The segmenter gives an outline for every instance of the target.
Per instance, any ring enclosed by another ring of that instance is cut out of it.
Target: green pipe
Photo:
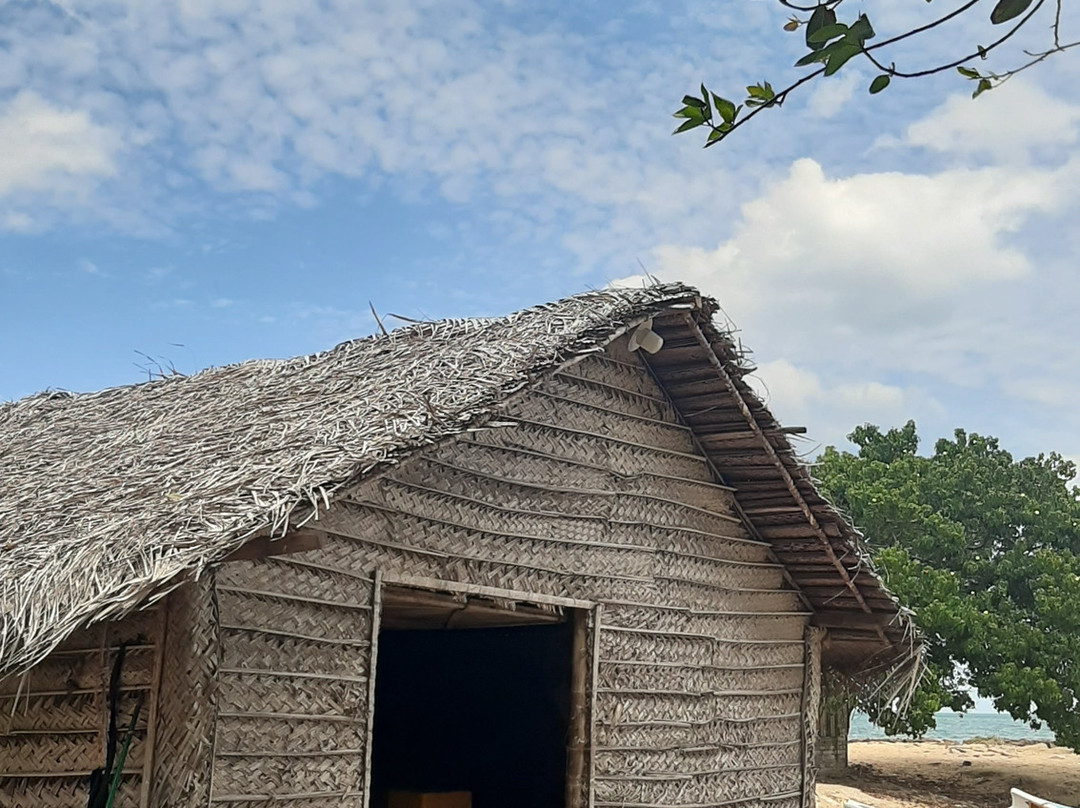
[[[117,792],[118,792],[128,750],[133,740],[136,723],[138,719],[142,704],[141,697],[136,703],[128,728],[126,737],[119,754],[105,804],[105,808],[112,808]]]

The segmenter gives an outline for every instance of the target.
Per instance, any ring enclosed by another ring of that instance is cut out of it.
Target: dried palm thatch
[[[640,322],[659,315],[691,318],[711,341],[729,351],[723,358],[739,373],[736,393],[752,403],[756,419],[773,431],[773,418],[744,386],[732,342],[710,324],[717,305],[684,285],[666,285],[640,289],[591,292],[496,319],[453,320],[415,325],[384,335],[348,342],[320,354],[279,361],[254,361],[90,394],[46,393],[0,406],[0,452],[5,468],[0,498],[0,676],[30,668],[75,629],[96,621],[119,617],[155,599],[257,535],[278,536],[312,518],[361,479],[447,437],[494,424],[507,399],[553,369],[602,347]],[[900,622],[893,630],[909,631],[910,624],[869,573],[859,585],[879,598],[874,610]],[[815,511],[844,526],[840,540],[861,570],[854,532],[820,497],[812,502]],[[768,445],[791,452],[782,435]]]

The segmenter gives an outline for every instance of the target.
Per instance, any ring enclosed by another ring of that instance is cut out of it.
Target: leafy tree
[[[815,472],[834,501],[865,532],[874,561],[890,589],[916,613],[916,621],[928,640],[929,669],[906,716],[898,717],[885,708],[870,716],[888,730],[918,734],[934,726],[933,713],[942,708],[970,708],[969,684],[994,701],[995,707],[1035,726],[1044,723],[1055,731],[1059,744],[1080,750],[1080,489],[1070,486],[1076,467],[1056,453],[1016,460],[993,438],[956,430],[953,439],[939,439],[931,456],[918,456],[916,425],[910,420],[904,427],[883,432],[872,424],[859,427],[848,437],[858,448],[857,455],[827,447]]]
[[[788,0],[776,0],[780,5],[794,12],[782,28],[790,33],[803,29],[807,52],[794,66],[810,71],[779,91],[767,80],[747,87],[745,99],[738,104],[700,85],[700,95],[686,95],[674,116],[683,120],[674,133],[707,127],[706,147],[714,145],[766,109],[780,107],[795,90],[821,77],[832,76],[856,56],[869,62],[877,73],[868,88],[871,95],[884,91],[894,79],[915,79],[953,70],[975,84],[973,98],[1058,53],[1080,46],[1080,41],[1063,42],[1061,36],[1062,0],[994,0],[992,9],[984,0],[967,0],[947,13],[938,14],[935,6],[925,24],[878,39],[868,14],[860,12],[843,22],[837,14],[845,0],[822,0],[809,6]],[[956,52],[944,57],[939,64],[902,69],[890,58],[899,43],[916,39],[989,9],[990,32],[986,44],[958,45]],[[1043,17],[1047,20],[1050,40],[1042,50],[1007,54],[1017,32]],[[1005,53],[1012,67],[989,71],[982,64],[993,52]]]

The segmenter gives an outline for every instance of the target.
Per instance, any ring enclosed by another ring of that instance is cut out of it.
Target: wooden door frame
[[[600,604],[590,601],[417,576],[412,576],[376,570],[374,577],[368,682],[362,808],[371,808],[371,770],[378,654],[378,636],[381,629],[383,589],[387,586],[398,586],[508,600],[530,604],[555,606],[570,610],[569,619],[572,629],[571,673],[569,725],[565,779],[565,808],[590,808],[593,804],[594,755],[592,751],[596,710],[596,683],[598,678],[599,650]]]

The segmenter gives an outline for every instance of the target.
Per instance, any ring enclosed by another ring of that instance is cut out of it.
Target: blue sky
[[[183,372],[250,358],[311,352],[375,329],[368,306],[414,318],[498,314],[642,273],[689,281],[718,298],[755,353],[760,384],[781,420],[810,428],[809,452],[868,420],[890,426],[915,417],[926,440],[958,427],[995,434],[1017,455],[1053,450],[1080,457],[1080,326],[1077,321],[1080,242],[1080,57],[1058,57],[977,101],[956,74],[867,96],[871,73],[854,64],[718,147],[703,152],[695,136],[670,137],[677,99],[703,80],[723,92],[766,77],[778,88],[795,73],[801,37],[780,32],[786,14],[767,1],[566,3],[549,0],[410,0],[300,3],[293,0],[57,0],[0,6],[0,400],[47,388],[86,390],[139,381],[148,355]],[[921,18],[926,4],[880,0],[870,10],[881,34]],[[968,22],[943,34],[945,43],[986,41],[987,31]],[[918,45],[896,57],[917,66],[930,56]]]

